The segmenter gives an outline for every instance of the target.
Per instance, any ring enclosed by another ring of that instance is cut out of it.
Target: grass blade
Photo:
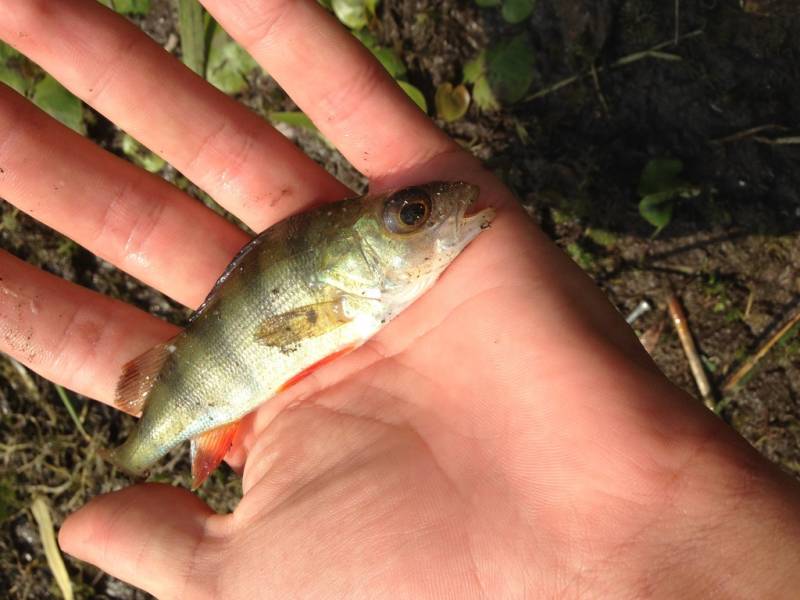
[[[71,582],[61,554],[57,544],[52,520],[47,502],[42,497],[38,497],[33,500],[31,509],[38,526],[39,533],[48,565],[65,600],[70,600],[74,598]]]
[[[182,55],[182,59],[185,65],[203,78],[205,75],[205,62],[206,58],[204,14],[204,10],[197,0],[179,0],[179,27]]]
[[[79,418],[65,389],[61,386],[57,384],[54,384],[56,391],[79,432],[86,441],[91,441],[91,438],[85,430]]]

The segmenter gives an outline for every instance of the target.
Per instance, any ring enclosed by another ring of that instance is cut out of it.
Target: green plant
[[[0,81],[14,89],[31,100],[40,108],[64,124],[82,135],[86,133],[86,126],[82,102],[43,70],[14,49],[0,41]]]
[[[225,93],[232,95],[244,92],[248,85],[247,77],[258,68],[258,63],[213,20],[210,25],[210,40],[205,72],[207,81]]]
[[[152,173],[158,172],[166,165],[166,161],[142,145],[128,134],[124,134],[121,143],[121,148],[124,154],[130,158],[132,162]]]
[[[119,13],[129,15],[146,15],[150,9],[150,0],[100,0],[103,4]]]
[[[483,7],[501,7],[501,14],[506,21],[513,24],[521,22],[528,18],[532,13],[537,0],[475,0],[477,5]]]
[[[470,102],[470,96],[469,92],[463,84],[454,87],[451,83],[444,83],[437,87],[435,98],[435,103],[437,114],[440,118],[448,122],[456,121],[464,116],[468,109]]]
[[[355,30],[361,29],[367,26],[369,19],[375,15],[375,11],[379,0],[328,0],[321,3],[332,10],[339,20],[348,27]]]
[[[205,73],[206,49],[205,36],[206,32],[205,11],[197,0],[179,0],[178,6],[179,26],[182,59],[185,65],[201,76]]]
[[[352,33],[377,58],[382,65],[398,84],[415,103],[426,113],[428,109],[427,102],[422,92],[416,87],[404,79],[407,72],[407,67],[400,57],[391,48],[385,47],[380,45],[374,35],[367,31],[363,30],[355,30]]]
[[[655,236],[671,222],[676,202],[681,199],[697,197],[702,192],[699,188],[688,183],[680,177],[684,167],[682,161],[675,159],[652,159],[645,167],[641,176],[638,191],[641,198],[639,205],[639,211],[642,217],[656,228]]]
[[[495,44],[464,65],[464,82],[473,85],[472,97],[480,109],[489,111],[498,109],[501,104],[511,104],[522,100],[533,82],[534,74],[534,53],[527,34],[521,33],[510,38],[504,39]]]

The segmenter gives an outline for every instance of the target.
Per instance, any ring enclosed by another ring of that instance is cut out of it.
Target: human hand
[[[370,178],[373,191],[436,179],[464,179],[481,185],[483,202],[500,209],[492,227],[464,252],[433,289],[360,350],[324,368],[247,418],[227,461],[243,474],[244,497],[233,515],[215,515],[188,491],[161,485],[138,485],[94,500],[64,523],[59,540],[66,551],[162,598],[358,596],[642,596],[730,592],[777,593],[796,554],[769,551],[777,539],[797,539],[797,490],[705,410],[666,382],[595,286],[525,218],[508,191],[420,113],[356,41],[312,0],[205,0],[206,7],[265,67],[356,167]],[[208,86],[133,27],[94,1],[6,0],[0,7],[0,36],[38,62],[77,94],[163,157],[257,231],[319,200],[345,196],[349,192],[260,119]],[[0,91],[0,196],[187,306],[197,306],[247,236],[171,186],[117,159],[60,126],[5,88]],[[123,363],[174,334],[173,327],[128,306],[77,287],[1,255],[0,348],[43,375],[88,396],[109,403]],[[762,557],[774,577],[763,580],[752,556]]]

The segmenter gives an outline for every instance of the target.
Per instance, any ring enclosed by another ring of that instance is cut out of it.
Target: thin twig
[[[759,133],[766,131],[775,129],[783,131],[787,130],[788,128],[784,126],[776,124],[767,124],[750,128],[719,139],[711,140],[710,143],[715,144],[725,144],[752,137]]]
[[[668,301],[668,308],[671,318],[679,337],[692,373],[705,405],[713,411],[715,407],[712,389],[702,364],[696,345],[689,328],[687,318],[678,298],[673,294]]]
[[[57,384],[54,384],[55,389],[76,427],[81,435],[86,441],[91,442],[92,439],[85,430],[77,415],[70,399],[65,389],[61,386]]]
[[[609,107],[605,97],[603,93],[601,85],[596,66],[593,63],[592,68],[592,76],[597,95],[603,108],[606,115],[610,113]]]
[[[757,142],[770,145],[800,145],[800,136],[793,136],[783,137],[772,139],[761,136],[757,136],[752,139]]]
[[[722,393],[726,394],[734,390],[753,369],[768,353],[773,347],[792,331],[794,327],[800,324],[800,308],[799,306],[794,315],[780,328],[760,347],[733,373],[726,379],[721,388]]]
[[[675,61],[683,59],[680,56],[659,51],[691,38],[703,35],[703,30],[696,30],[681,37],[677,40],[671,39],[656,45],[648,49],[625,56],[610,64],[608,69],[616,69],[649,58]],[[569,77],[560,81],[525,98],[525,102],[532,101],[547,96],[588,76],[596,75],[607,70],[607,67],[602,66],[593,68],[580,74]]]

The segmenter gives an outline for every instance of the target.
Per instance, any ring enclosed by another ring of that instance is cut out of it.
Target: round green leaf
[[[519,101],[524,97],[533,80],[534,72],[534,56],[532,47],[526,34],[522,33],[508,40],[504,40],[492,48],[488,50],[486,57],[487,77],[492,90],[499,101],[510,104]]]
[[[534,8],[535,0],[505,0],[502,9],[502,17],[508,22],[513,24],[522,22],[530,16]]]
[[[464,116],[468,109],[470,101],[470,94],[464,85],[459,85],[455,87],[450,83],[444,83],[437,88],[435,96],[435,103],[438,117],[448,122],[456,121]]]
[[[352,29],[361,29],[367,25],[367,9],[365,0],[332,0],[332,7],[335,14],[340,21],[348,27]]]

